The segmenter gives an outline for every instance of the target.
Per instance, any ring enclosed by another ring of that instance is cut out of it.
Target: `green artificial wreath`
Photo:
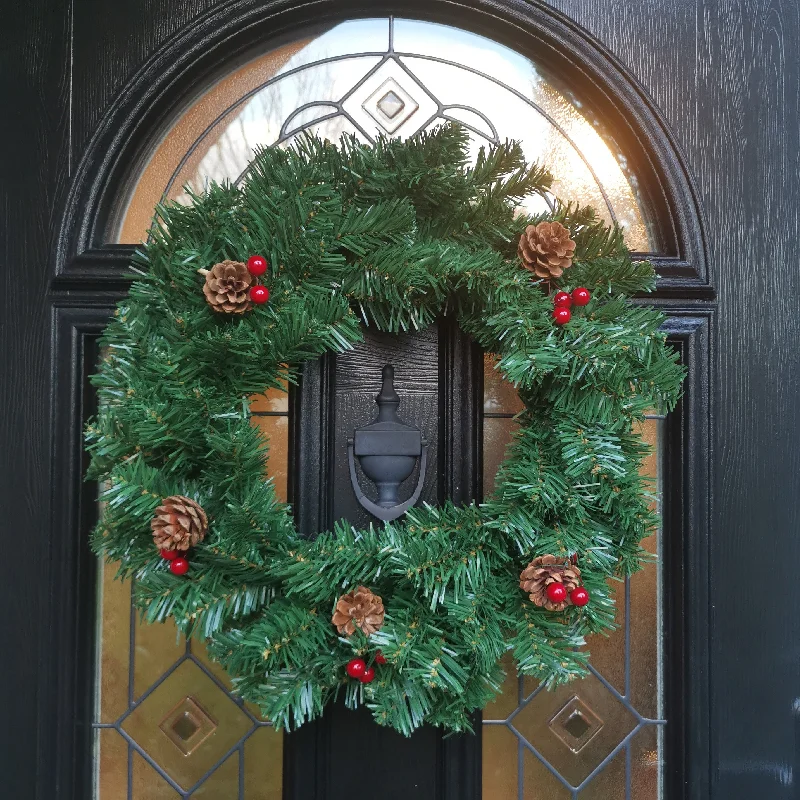
[[[640,466],[648,450],[635,428],[647,409],[671,410],[679,395],[683,371],[660,329],[662,313],[627,299],[652,289],[656,278],[650,263],[631,260],[619,229],[606,227],[590,209],[559,203],[539,218],[518,213],[519,201],[532,194],[547,196],[551,178],[542,168],[528,166],[518,143],[495,146],[470,165],[466,132],[452,125],[404,141],[380,139],[372,146],[344,137],[338,146],[308,136],[289,148],[258,152],[241,187],[213,185],[189,204],[159,207],[147,243],[135,257],[136,279],[103,336],[103,361],[95,379],[101,410],[86,428],[90,478],[102,482],[103,516],[93,535],[93,548],[135,581],[135,600],[150,623],[173,618],[183,632],[206,641],[210,652],[233,676],[237,690],[279,727],[293,728],[317,716],[340,693],[349,707],[366,704],[377,721],[407,735],[425,722],[458,731],[470,729],[470,714],[490,702],[504,680],[500,657],[511,651],[518,671],[552,686],[586,674],[585,635],[613,628],[614,606],[608,579],[632,573],[646,556],[639,543],[657,524]],[[344,521],[311,540],[298,535],[289,506],[279,501],[267,473],[268,441],[251,423],[248,397],[293,382],[303,363],[360,342],[364,325],[390,332],[422,329],[442,314],[451,315],[485,350],[498,355],[498,369],[518,390],[525,407],[492,495],[481,504],[414,507],[402,520],[356,530]],[[555,290],[589,288],[592,301],[565,314],[554,302]]]

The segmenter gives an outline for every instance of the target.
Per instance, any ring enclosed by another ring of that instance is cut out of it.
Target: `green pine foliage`
[[[662,314],[628,299],[655,286],[651,264],[631,261],[619,230],[605,226],[590,209],[559,203],[551,214],[534,219],[516,212],[521,198],[549,191],[550,175],[525,161],[520,147],[512,142],[490,149],[468,164],[466,133],[453,125],[405,141],[381,139],[371,147],[345,137],[338,146],[308,136],[291,148],[258,152],[242,187],[214,186],[186,206],[160,206],[148,242],[135,256],[136,281],[104,333],[102,366],[94,379],[101,409],[86,429],[90,479],[101,482],[104,515],[93,535],[93,547],[136,583],[136,601],[151,623],[173,617],[182,631],[209,642],[210,651],[235,678],[238,691],[281,727],[292,728],[318,716],[337,695],[350,706],[367,705],[378,723],[408,734],[425,722],[456,730],[470,729],[470,714],[492,700],[504,678],[499,659],[511,651],[519,671],[553,685],[586,674],[585,636],[612,628],[614,608],[608,580],[634,572],[646,556],[639,543],[655,526],[649,485],[638,473],[647,450],[635,428],[647,408],[672,409],[684,374],[660,329]],[[367,325],[391,332],[423,328],[442,314],[453,315],[486,351],[498,354],[500,372],[517,386],[526,407],[493,494],[481,505],[415,508],[400,521],[359,531],[342,521],[313,540],[301,538],[267,478],[269,443],[251,424],[247,396],[294,382],[303,361],[353,347]],[[271,301],[242,315],[217,314],[205,303],[199,271],[225,259],[244,260],[254,252],[268,258]],[[188,576],[173,576],[153,545],[149,522],[162,497],[187,494],[201,504],[210,518],[209,536],[192,552]],[[590,605],[554,613],[536,607],[519,588],[519,573],[533,557],[549,553],[565,559],[577,552]],[[544,285],[519,266],[516,241],[526,225],[546,218],[563,222],[577,243],[575,260],[558,287]],[[362,583],[383,597],[386,624],[374,635],[339,636],[330,619],[337,597]],[[561,329],[553,324],[550,290],[588,286],[594,298]],[[388,661],[368,686],[347,678],[343,666],[357,654],[372,662],[379,649]]]

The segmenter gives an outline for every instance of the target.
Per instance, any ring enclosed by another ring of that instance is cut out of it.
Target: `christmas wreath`
[[[683,372],[660,329],[662,314],[627,298],[654,287],[652,265],[630,259],[619,228],[605,226],[592,210],[550,200],[550,212],[534,218],[517,207],[530,194],[549,198],[550,175],[527,163],[516,142],[493,147],[470,162],[466,132],[452,125],[404,141],[380,139],[372,146],[345,137],[337,146],[308,136],[287,149],[268,149],[256,154],[242,186],[214,185],[187,205],[159,206],[147,244],[135,255],[136,280],[104,333],[102,362],[97,376],[99,411],[86,430],[90,478],[102,482],[103,515],[93,535],[93,548],[135,581],[135,600],[150,623],[173,617],[181,631],[207,641],[210,653],[232,674],[237,691],[280,727],[293,728],[317,716],[339,694],[350,707],[365,703],[378,721],[408,735],[423,722],[461,731],[498,691],[504,676],[501,658],[510,650],[518,671],[552,685],[586,674],[584,637],[613,627],[614,609],[609,579],[633,573],[646,555],[639,545],[657,523],[639,467],[648,450],[635,428],[647,409],[670,410],[678,399]],[[292,383],[304,361],[352,347],[366,325],[390,332],[424,328],[440,315],[452,315],[485,351],[497,354],[500,373],[517,387],[525,407],[492,496],[480,504],[413,507],[401,520],[356,530],[344,521],[314,538],[301,538],[267,475],[268,441],[251,423],[248,397]]]

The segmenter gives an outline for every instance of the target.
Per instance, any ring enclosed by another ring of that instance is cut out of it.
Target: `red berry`
[[[571,313],[568,307],[562,306],[557,306],[553,312],[553,317],[555,324],[560,326],[569,322],[571,318]]]
[[[365,676],[367,669],[366,664],[364,660],[360,658],[353,658],[346,666],[346,671],[349,676],[353,678],[357,678],[361,679],[364,674]]]
[[[585,306],[591,301],[591,293],[584,287],[578,287],[573,290],[571,297],[572,302],[577,306]]]
[[[560,603],[565,601],[567,597],[567,592],[562,583],[554,582],[547,586],[546,594],[549,600],[554,603]]]
[[[575,606],[582,607],[588,604],[590,600],[589,592],[582,586],[580,586],[570,592],[570,600]]]
[[[380,664],[378,665],[383,665],[387,663],[386,657],[382,654],[381,650],[376,653],[375,659],[375,663]]]
[[[370,683],[374,680],[375,676],[375,671],[374,667],[370,666],[365,669],[363,673],[358,679],[363,683]]]
[[[260,276],[266,272],[268,265],[266,259],[259,255],[253,255],[248,259],[247,264],[248,271],[255,276]]]
[[[269,298],[269,291],[266,286],[257,285],[250,288],[250,297],[251,301],[257,304],[263,304],[267,302]]]
[[[569,308],[572,304],[573,300],[567,292],[563,291],[559,291],[554,295],[553,300],[554,306],[559,307],[563,306]]]
[[[161,557],[167,560],[172,561],[178,558],[180,554],[178,550],[161,550],[160,553]]]
[[[189,569],[189,561],[182,557],[178,557],[170,562],[170,571],[176,575],[183,575],[187,573]]]

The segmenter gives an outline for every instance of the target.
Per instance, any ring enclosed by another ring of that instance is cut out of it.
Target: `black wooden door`
[[[85,541],[95,508],[94,489],[82,484],[81,427],[94,402],[86,380],[96,357],[93,342],[128,283],[125,272],[132,248],[107,243],[114,203],[147,143],[156,140],[180,107],[252,49],[295,39],[322,21],[391,14],[433,20],[479,32],[569,75],[584,105],[595,105],[633,172],[645,176],[642,187],[657,222],[659,289],[654,299],[669,315],[668,331],[689,369],[686,398],[667,426],[664,563],[666,750],[665,779],[652,797],[787,800],[800,796],[800,661],[798,655],[800,592],[794,573],[800,551],[797,476],[800,424],[794,411],[800,372],[795,354],[800,346],[796,309],[800,186],[800,16],[796,2],[621,0],[611,5],[582,0],[468,0],[427,2],[142,0],[110,4],[101,0],[5,0],[0,17],[0,222],[2,405],[3,574],[0,583],[3,656],[0,660],[0,777],[3,798],[85,800],[91,797],[95,565]],[[414,340],[370,341],[362,362],[324,362],[306,374],[294,404],[295,496],[300,523],[309,532],[341,514],[358,513],[345,484],[340,439],[366,420],[379,366],[391,357],[398,369],[407,418],[437,442],[426,491],[431,499],[469,499],[479,493],[475,354],[456,332],[440,327]],[[428,730],[405,743],[335,709],[323,723],[303,729],[286,749],[284,795],[335,800],[355,795],[477,798],[481,792],[478,738],[441,739]],[[352,766],[352,741],[369,748],[370,758]]]

